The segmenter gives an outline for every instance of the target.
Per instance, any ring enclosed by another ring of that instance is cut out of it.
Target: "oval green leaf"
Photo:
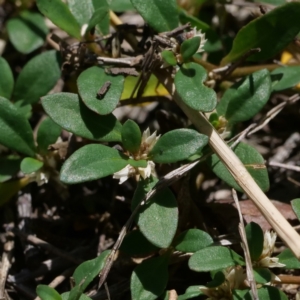
[[[85,138],[98,141],[121,141],[121,132],[122,126],[118,120],[111,114],[106,116],[101,116],[88,109],[80,100],[77,94],[65,93],[59,93],[46,96],[42,98],[42,104],[46,112],[53,120],[56,123],[66,130]]]
[[[269,181],[268,174],[263,157],[257,152],[257,150],[249,145],[241,143],[234,149],[234,152],[245,166],[247,170],[259,186],[263,191],[267,191],[269,188]],[[238,191],[242,192],[242,190],[228,170],[216,155],[214,153],[207,161],[216,175],[223,180],[229,185]]]
[[[265,60],[272,57],[278,53],[288,45],[300,31],[299,15],[300,15],[300,2],[292,2],[274,9],[270,12],[250,22],[239,31],[234,39],[232,48],[229,54],[223,59],[222,63],[224,64],[235,61],[252,49],[256,48],[260,48],[261,52],[255,54],[250,56],[249,60],[254,61]]]
[[[182,66],[177,72],[175,76],[175,84],[176,90],[186,105],[190,107],[195,110],[206,112],[212,111],[215,107],[217,103],[217,98],[216,94],[214,90],[205,86],[203,83],[207,76],[206,71],[203,67],[195,63],[187,63]]]
[[[273,274],[272,273],[268,268],[254,268],[253,271],[254,278],[256,283],[262,284],[266,284],[270,282],[271,282]]]
[[[176,250],[184,252],[195,252],[209,246],[213,243],[213,240],[209,234],[201,230],[197,229],[190,229],[180,234],[176,239],[174,243],[175,247]]]
[[[116,12],[123,12],[129,10],[134,10],[134,7],[132,5],[130,0],[111,0],[110,3],[110,9]]]
[[[2,57],[0,57],[0,72],[1,76],[0,87],[0,97],[3,97],[7,99],[10,99],[13,89],[14,83],[14,78],[10,67],[7,61]]]
[[[122,128],[122,143],[124,148],[128,151],[132,153],[136,153],[139,149],[141,144],[141,140],[142,138],[140,129],[138,125],[132,120],[127,120],[124,124]]]
[[[1,144],[11,149],[19,152],[29,156],[34,156],[36,149],[34,143],[32,130],[28,121],[17,109],[10,101],[4,98],[0,97],[0,144]]]
[[[143,261],[143,263],[137,266],[134,270],[131,276],[131,281],[130,285],[132,300],[139,300],[143,299],[148,300],[154,300],[158,298],[163,292],[166,287],[168,279],[168,259],[164,255],[159,257],[151,258],[147,260]]]
[[[40,97],[44,96],[54,87],[61,75],[58,54],[58,52],[51,50],[38,55],[32,58],[24,67],[18,77],[16,83],[13,95],[13,99],[16,101],[21,100],[28,104],[36,103],[40,98]]]
[[[203,295],[204,295],[202,291],[201,292],[200,288],[205,286],[201,286],[197,285],[198,286],[190,286],[186,289],[185,294],[181,295],[178,296],[177,300],[185,300],[197,297]]]
[[[53,288],[46,285],[38,285],[36,289],[37,296],[38,295],[41,299],[42,300],[62,300],[62,298],[58,292],[54,289]]]
[[[82,72],[78,78],[77,82],[79,93],[83,101],[88,108],[93,111],[101,115],[106,115],[110,113],[114,110],[118,103],[122,93],[124,81],[124,77],[120,75],[116,76],[109,75],[105,73],[104,69],[94,66]],[[99,92],[106,83],[109,85],[102,95],[98,97]]]
[[[73,16],[68,7],[62,0],[37,0],[36,3],[40,12],[50,19],[53,23],[66,32],[71,36],[79,39],[81,38],[80,33],[80,27],[74,16]]]
[[[271,286],[263,286],[263,287],[257,290],[259,300],[288,300],[288,298],[279,288]],[[249,300],[248,299],[247,295],[245,295],[245,299]],[[248,298],[251,299],[253,298]]]
[[[70,300],[70,298],[68,298],[74,296],[71,293],[72,292],[66,292],[62,294],[61,293],[62,300]],[[75,296],[76,298],[76,300],[91,300],[93,299],[84,294],[81,294],[79,298],[78,297],[77,299],[78,295]],[[71,290],[72,291],[74,288]]]
[[[264,234],[260,226],[254,222],[250,222],[245,228],[246,236],[252,262],[253,261],[257,260],[260,256],[263,250],[264,240]]]
[[[128,163],[127,159],[122,156],[120,152],[113,148],[108,147],[100,144],[90,144],[81,148],[71,155],[62,166],[60,174],[60,178],[64,183],[71,184],[79,183],[94,180],[105,177],[123,169]]]
[[[10,155],[11,156],[4,157],[0,157],[0,183],[4,182],[10,179],[15,175],[16,175],[19,170],[20,170],[20,166],[21,160],[18,156]]]
[[[300,198],[296,199],[295,199],[291,201],[291,204],[292,208],[296,215],[299,220],[300,220]]]
[[[161,52],[161,55],[163,59],[166,64],[171,66],[175,66],[177,65],[177,61],[175,56],[173,52],[169,50],[165,50]]]
[[[108,5],[104,7],[102,7],[100,8],[95,11],[92,16],[88,23],[88,26],[86,32],[87,32],[94,28],[98,25],[102,34],[108,34],[109,30],[109,10]]]
[[[28,11],[22,11],[18,17],[10,19],[7,23],[7,31],[11,42],[16,49],[20,52],[24,54],[28,54],[37,49],[43,45],[49,30],[45,23],[44,17],[41,14]]]
[[[29,174],[37,171],[42,168],[43,164],[43,162],[36,159],[29,157],[27,157],[23,159],[20,166],[21,171],[25,174]]]
[[[149,157],[156,163],[173,163],[179,161],[184,160],[188,158],[192,155],[200,151],[208,142],[208,137],[195,131],[191,129],[177,129],[166,133],[158,140],[152,149],[149,153]]]
[[[271,79],[268,71],[265,69],[254,73],[246,77],[242,80],[236,83],[227,90],[224,94],[216,109],[219,116],[223,115],[231,124],[248,120],[250,119],[258,113],[268,101],[272,90]]]
[[[185,40],[181,45],[180,50],[183,61],[185,62],[191,58],[197,51],[200,45],[201,39],[199,36],[193,38]]]
[[[243,258],[236,253],[232,250],[222,246],[211,246],[213,247],[208,247],[200,250],[193,254],[190,258],[188,264],[190,269],[199,272],[216,271],[214,270],[224,269],[230,266],[239,265],[243,265],[244,263]]]
[[[279,263],[285,264],[285,267],[283,268],[290,269],[300,269],[300,263],[299,261],[291,251],[291,250],[287,248],[287,249],[284,250],[276,257],[279,258]]]
[[[154,0],[145,2],[144,0],[131,0],[131,2],[134,7],[148,24],[157,31],[160,32],[169,31],[177,27],[179,21],[178,16],[178,12],[176,0],[171,0],[167,1],[163,0]]]
[[[291,88],[295,86],[300,83],[300,66],[287,66],[285,67],[281,67],[274,70],[270,73],[273,85],[273,91],[280,91]]]

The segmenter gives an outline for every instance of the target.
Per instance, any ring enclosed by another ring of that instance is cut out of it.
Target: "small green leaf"
[[[300,2],[292,2],[279,7],[272,10],[268,13],[250,22],[239,31],[234,39],[232,48],[229,54],[223,59],[222,64],[224,64],[235,61],[244,55],[250,50],[256,48],[260,48],[261,52],[255,54],[250,56],[249,60],[254,61],[265,60],[270,58],[277,54],[291,42],[300,30],[299,16],[300,14]]]
[[[185,62],[191,58],[197,51],[200,45],[201,39],[199,36],[189,39],[185,40],[182,44],[180,48],[181,55],[183,59],[184,63]]]
[[[256,283],[263,284],[265,284],[271,282],[273,273],[267,268],[254,268],[253,271],[254,278]]]
[[[88,108],[97,113],[101,115],[105,115],[110,113],[114,110],[118,103],[122,93],[124,81],[124,77],[120,75],[116,76],[109,75],[105,73],[104,69],[95,66],[86,70],[80,74],[77,81],[79,93],[83,101]],[[110,82],[110,85],[107,90],[101,98],[97,95],[98,92],[106,82]]]
[[[198,286],[191,286],[186,289],[185,294],[181,295],[178,296],[177,300],[185,300],[197,297],[203,295],[204,295],[202,291],[201,292],[200,288],[205,286],[201,286],[197,285]]]
[[[54,86],[57,82],[60,77],[60,67],[58,59],[58,52],[51,50],[38,55],[33,57],[24,67],[18,77],[16,83],[13,95],[13,99],[16,101],[21,100],[25,100],[23,101],[30,104],[38,102],[39,98],[47,94]]]
[[[296,215],[299,220],[300,220],[300,198],[299,198],[292,200],[291,203],[292,208]]]
[[[281,67],[274,70],[270,73],[273,84],[273,91],[280,91],[291,88],[295,86],[300,83],[300,66],[287,66],[285,67]]]
[[[208,142],[208,137],[195,131],[191,129],[176,129],[168,132],[161,137],[156,143],[149,153],[149,157],[155,162],[160,163],[173,163],[179,161],[184,160],[188,158],[192,155],[200,151]]]
[[[299,261],[291,251],[291,250],[287,248],[288,249],[283,250],[277,257],[279,258],[279,263],[285,264],[285,267],[283,268],[290,269],[300,269],[300,263]]]
[[[27,157],[23,159],[20,166],[21,171],[25,174],[29,174],[37,171],[42,168],[43,164],[43,162],[35,159],[33,158]]]
[[[27,103],[23,100],[20,100],[16,102],[15,101],[14,105],[17,109],[19,113],[27,119],[29,120],[31,118],[32,114],[32,105]]]
[[[268,174],[263,157],[259,154],[257,150],[249,145],[242,143],[235,147],[234,152],[239,158],[255,181],[263,191],[267,191],[269,188],[269,183]],[[216,175],[223,180],[229,185],[235,189],[242,192],[242,190],[228,170],[220,160],[215,153],[207,161]]]
[[[25,10],[27,11],[22,11],[18,17],[9,19],[7,23],[7,31],[11,42],[18,51],[24,54],[28,54],[37,49],[43,45],[49,30],[45,23],[44,17],[38,13],[32,12]]]
[[[37,296],[38,295],[41,299],[42,300],[62,300],[62,298],[58,292],[54,289],[53,288],[46,285],[38,285],[36,289]]]
[[[57,93],[46,96],[42,98],[42,104],[46,112],[53,120],[56,123],[64,129],[84,138],[99,141],[121,141],[121,132],[122,126],[112,114],[105,116],[101,116],[88,109],[80,100],[77,94],[65,93]]]
[[[147,163],[149,163],[145,160],[140,160],[128,159],[128,164],[136,168],[145,168],[147,167]]]
[[[111,175],[120,170],[124,168],[128,163],[127,159],[117,150],[100,144],[90,144],[81,148],[71,155],[62,166],[60,174],[60,178],[64,183],[71,184],[79,183],[99,179]]]
[[[127,120],[124,124],[122,128],[122,143],[124,148],[128,151],[132,153],[136,153],[139,149],[141,144],[141,132],[139,126],[132,120]]]
[[[16,175],[16,173],[20,170],[20,166],[21,160],[18,156],[10,155],[11,156],[4,157],[0,157],[0,183],[4,182],[12,178],[12,176]]]
[[[278,288],[271,286],[263,286],[263,287],[257,290],[259,300],[288,300],[288,297]],[[245,297],[245,299],[248,299],[246,296]],[[250,299],[252,298],[248,298]]]
[[[154,300],[158,298],[163,292],[166,287],[168,279],[168,258],[165,256],[161,256],[159,257],[151,258],[147,260],[143,261],[143,263],[137,266],[134,270],[131,277],[131,282],[130,286],[132,298],[134,300],[139,300],[143,299],[148,300]]]
[[[70,295],[72,298],[71,292],[74,288],[75,289],[74,287],[70,292],[66,292],[62,294],[61,293],[62,300],[71,300],[69,299]],[[84,294],[81,294],[79,298],[76,300],[91,300],[93,299]],[[78,289],[78,287],[75,288]]]
[[[161,52],[161,55],[164,61],[165,62],[169,65],[171,66],[175,66],[177,65],[177,61],[175,56],[173,52],[169,50],[165,50]]]
[[[211,272],[212,280],[212,281],[209,282],[205,285],[209,288],[214,288],[220,286],[225,280],[226,279],[224,273],[221,271],[215,271],[215,272]],[[213,276],[212,274],[213,273]]]
[[[88,23],[88,26],[86,32],[88,32],[92,29],[96,27],[96,25],[98,25],[102,34],[107,34],[109,30],[109,10],[108,6],[97,9],[94,13]]]
[[[1,76],[0,87],[0,97],[3,97],[7,99],[10,99],[13,89],[14,83],[14,78],[10,67],[7,61],[2,57],[0,57],[0,72]]]
[[[167,1],[163,0],[156,0],[148,1],[147,3],[143,0],[131,0],[132,4],[135,8],[141,15],[146,22],[154,29],[159,32],[169,31],[177,27],[179,22],[178,17],[178,13],[176,0],[171,0]]]
[[[47,153],[48,151],[48,146],[55,143],[57,140],[61,132],[61,127],[55,123],[54,122],[53,120],[47,117],[41,123],[38,129],[37,136],[37,141],[39,149],[42,153]]]
[[[246,77],[242,80],[236,83],[227,90],[224,94],[216,109],[219,116],[224,116],[231,124],[240,122],[245,121],[250,119],[258,113],[268,101],[272,90],[270,76],[268,70],[264,69],[250,75]]]
[[[8,100],[4,98],[0,97],[0,144],[1,144],[9,148],[29,156],[34,156],[36,149],[34,143],[32,130],[28,121],[25,117],[21,115],[13,104]]]
[[[243,258],[236,253],[232,250],[222,246],[212,246],[200,250],[193,254],[190,258],[188,263],[191,270],[199,272],[204,272],[217,270],[226,268],[230,266],[239,265],[244,264]]]
[[[204,112],[208,112],[213,110],[217,103],[217,98],[216,94],[214,90],[205,86],[203,83],[207,76],[206,71],[203,67],[195,63],[190,62],[183,65],[177,72],[175,76],[175,86],[178,93],[186,105],[190,107],[195,110],[199,110]]]
[[[184,252],[195,252],[204,248],[211,245],[213,242],[213,240],[209,234],[201,230],[197,229],[190,229],[180,234],[176,239],[174,244],[176,250]]]
[[[250,293],[249,294],[249,289],[245,289],[241,290],[234,289],[233,292],[233,300],[253,300],[253,299]]]
[[[56,25],[61,29],[68,33],[69,35],[79,39],[81,38],[80,33],[80,26],[70,11],[67,5],[61,0],[37,0],[36,3],[40,11]]]
[[[134,10],[134,7],[132,5],[130,0],[110,0],[110,9],[116,12],[123,12],[129,10]]]
[[[108,250],[107,250],[103,252],[97,258],[90,260],[84,262],[78,266],[74,272],[73,277],[76,286],[80,286],[80,291],[84,291],[88,285],[92,282],[95,277],[98,276],[101,271],[105,265],[106,260],[112,251]]]
[[[245,227],[245,230],[251,258],[252,262],[253,261],[257,260],[260,256],[262,252],[264,243],[264,236],[263,232],[261,228],[257,223],[251,222]]]

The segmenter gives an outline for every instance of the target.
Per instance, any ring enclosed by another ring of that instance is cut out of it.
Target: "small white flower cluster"
[[[201,29],[199,30],[195,29],[197,28],[195,26],[192,30],[186,33],[186,38],[189,39],[195,37],[200,37],[200,44],[196,53],[199,53],[204,52],[204,46],[207,41],[207,39],[205,39],[205,33],[202,33]]]

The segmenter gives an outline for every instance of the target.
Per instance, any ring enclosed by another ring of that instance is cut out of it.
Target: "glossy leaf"
[[[57,140],[61,132],[61,127],[58,125],[51,119],[47,117],[41,123],[38,129],[37,136],[37,141],[39,149],[42,153],[47,153],[49,145],[54,144]]]
[[[37,0],[36,2],[39,10],[56,25],[61,29],[68,33],[69,35],[74,37],[80,40],[80,26],[70,11],[67,5],[61,0]]]
[[[190,258],[188,264],[191,270],[199,272],[204,272],[217,270],[226,268],[230,266],[239,265],[244,264],[242,257],[237,254],[232,250],[222,246],[212,246],[200,250],[193,254]]]
[[[150,300],[154,300],[158,298],[163,292],[167,284],[168,278],[168,259],[164,255],[159,257],[151,258],[147,260],[143,261],[143,263],[137,266],[134,270],[131,276],[131,281],[130,286],[132,299],[135,300],[143,300],[141,299]]]
[[[120,170],[124,168],[128,163],[127,159],[122,156],[120,152],[113,148],[108,147],[100,144],[90,144],[81,148],[71,155],[62,166],[60,174],[60,178],[64,183],[71,184],[79,183],[99,179],[111,175]]]
[[[134,7],[148,24],[157,31],[160,32],[169,31],[177,27],[179,22],[178,18],[178,14],[176,0],[171,0],[167,1],[163,0],[154,0],[145,2],[144,0],[131,0],[131,2]]]
[[[245,121],[250,119],[258,113],[268,101],[272,90],[271,81],[269,73],[266,69],[259,71],[254,73],[244,78],[243,80],[236,83],[227,90],[224,94],[216,109],[219,115],[225,116],[226,119],[231,123],[235,123]]]
[[[175,86],[178,93],[186,105],[190,107],[195,110],[199,110],[204,112],[208,112],[213,110],[217,103],[217,98],[216,94],[214,90],[205,86],[203,83],[207,76],[206,71],[203,67],[195,63],[186,63],[178,70],[175,76]]]
[[[263,157],[257,152],[257,150],[249,145],[241,143],[236,147],[235,146],[234,152],[245,166],[247,170],[259,186],[263,191],[267,191],[269,188],[269,183],[268,174]],[[208,159],[208,162],[212,169],[215,174],[229,185],[235,189],[242,192],[242,190],[232,176],[228,170],[215,154]]]
[[[212,244],[213,240],[209,234],[201,230],[197,229],[189,229],[178,236],[175,241],[175,249],[179,251],[186,252],[195,252],[204,248]]]
[[[8,100],[4,98],[0,97],[0,144],[1,144],[9,148],[29,156],[35,156],[35,147],[33,137],[33,133],[29,123],[27,119],[21,115],[13,104]]]
[[[97,113],[103,115],[109,114],[114,110],[118,103],[122,93],[123,89],[124,77],[120,75],[114,76],[106,74],[104,69],[95,66],[86,70],[80,74],[77,81],[79,93],[83,101],[88,108]],[[104,94],[100,99],[97,95],[98,92],[106,82],[110,82],[110,85]]]
[[[287,66],[285,67],[281,67],[274,70],[270,73],[273,84],[273,91],[280,91],[291,88],[295,86],[300,83],[300,66]]]
[[[271,282],[273,273],[267,268],[254,268],[253,271],[254,278],[256,283],[262,284],[266,284],[270,282]]]
[[[7,61],[2,57],[0,57],[0,72],[1,76],[0,87],[0,97],[3,97],[7,99],[10,99],[13,89],[14,84],[14,80],[12,72],[10,67]]]
[[[250,56],[249,60],[254,61],[265,60],[272,57],[278,53],[290,43],[298,33],[300,30],[299,18],[300,12],[300,2],[292,2],[279,7],[250,22],[239,31],[234,39],[232,48],[229,54],[223,59],[222,63],[224,64],[235,61],[244,55],[250,50],[254,48],[260,48],[261,52],[255,54]]]
[[[53,288],[49,286],[45,285],[38,285],[36,289],[37,296],[38,295],[41,299],[42,300],[62,300],[62,298],[58,292]]]
[[[285,264],[285,267],[283,268],[290,269],[300,269],[300,262],[291,251],[291,250],[287,248],[288,249],[283,250],[277,257],[279,258],[279,263],[281,263]]]
[[[20,170],[20,166],[21,160],[18,156],[10,155],[12,156],[4,157],[0,157],[0,183],[3,182],[4,182],[12,178],[12,176],[16,175],[16,173]]]
[[[192,155],[200,151],[208,142],[208,137],[195,131],[191,129],[176,129],[168,132],[161,137],[156,143],[149,153],[149,157],[155,162],[160,163],[173,163],[179,161],[184,160],[188,158]]]
[[[136,153],[139,149],[141,144],[141,140],[142,138],[140,129],[138,125],[132,120],[127,120],[124,124],[122,128],[122,141],[123,147],[127,150],[132,153]]]
[[[27,157],[23,159],[20,166],[21,170],[24,174],[29,174],[38,171],[43,166],[43,162],[33,158]]]
[[[260,256],[262,254],[264,242],[264,234],[261,228],[257,223],[251,222],[245,227],[245,229],[247,240],[248,245],[251,258],[252,261],[257,260]]]
[[[180,50],[182,58],[184,62],[191,58],[197,51],[200,45],[201,38],[197,36],[193,38],[185,40],[181,45]]]
[[[18,51],[24,54],[28,54],[37,49],[43,45],[49,30],[42,15],[38,13],[32,12],[26,10],[22,11],[18,17],[9,19],[7,23],[7,31],[11,42]]]
[[[40,98],[48,93],[54,86],[57,82],[61,75],[59,62],[58,57],[58,52],[51,50],[38,55],[32,58],[24,67],[18,77],[16,83],[13,95],[13,98],[15,101],[20,100],[24,100],[24,103],[30,103],[28,104],[36,103]]]
[[[169,50],[165,50],[161,52],[161,55],[164,61],[165,62],[169,65],[171,66],[175,66],[177,65],[177,61],[175,56],[173,52]]]
[[[179,295],[177,299],[178,300],[185,300],[197,297],[203,295],[204,295],[202,291],[201,292],[200,287],[204,287],[202,286],[196,285],[198,286],[192,286],[188,287],[183,295]]]
[[[64,129],[82,137],[93,140],[102,141],[121,141],[121,130],[122,126],[113,115],[101,116],[88,109],[80,100],[77,94],[65,93],[57,93],[46,96],[42,98],[42,104],[46,112],[53,120],[56,123]]]
[[[291,203],[292,208],[296,215],[299,220],[300,220],[300,198],[299,198],[292,200]]]
[[[107,250],[103,252],[97,258],[90,260],[84,262],[78,266],[74,272],[73,277],[76,286],[80,286],[80,291],[84,291],[86,288],[101,271],[105,265],[106,260],[111,252],[110,250]]]

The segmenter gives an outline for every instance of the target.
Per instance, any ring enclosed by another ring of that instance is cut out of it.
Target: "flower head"
[[[195,26],[193,29],[185,34],[187,40],[188,39],[195,37],[200,37],[200,44],[196,53],[200,53],[204,51],[204,46],[207,41],[205,38],[205,33],[202,33],[201,28],[199,31]]]

